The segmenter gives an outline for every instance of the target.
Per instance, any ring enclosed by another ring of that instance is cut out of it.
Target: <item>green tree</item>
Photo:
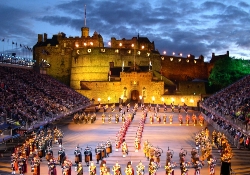
[[[209,85],[212,87],[216,87],[220,89],[226,87],[247,75],[250,74],[250,64],[249,60],[236,59],[235,57],[226,57],[216,61],[209,77]]]

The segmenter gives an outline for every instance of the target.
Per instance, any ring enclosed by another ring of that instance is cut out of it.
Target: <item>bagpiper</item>
[[[141,161],[140,161],[138,165],[136,166],[137,170],[136,171],[137,175],[143,175],[145,170],[145,166],[143,165]]]
[[[97,160],[96,164],[99,164],[99,161],[102,160],[101,152],[101,148],[99,144],[98,144],[95,149],[96,157],[96,162]]]
[[[91,162],[89,168],[89,175],[96,175],[96,167],[93,162]]]
[[[61,166],[66,158],[65,151],[65,150],[61,147],[58,152],[58,161],[60,164]]]
[[[114,173],[114,175],[121,175],[122,174],[121,171],[121,167],[118,163],[117,161],[116,163],[113,167],[112,170]]]
[[[10,174],[15,174],[16,173],[15,162],[16,160],[12,158],[11,161],[11,169],[12,173]]]
[[[106,152],[108,158],[109,156],[109,154],[112,153],[112,144],[110,140],[108,139],[106,142],[105,148],[106,146]]]
[[[79,146],[77,146],[74,152],[75,158],[75,162],[78,166],[79,162],[82,162],[82,156],[81,151]]]
[[[87,166],[89,166],[89,162],[92,161],[92,151],[91,153],[92,149],[92,148],[87,146],[84,151],[85,158],[85,162]]]

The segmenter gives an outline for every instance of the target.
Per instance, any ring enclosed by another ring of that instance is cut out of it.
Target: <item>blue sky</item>
[[[24,1],[9,0],[7,1],[0,1],[0,39],[5,41],[0,43],[0,52],[18,52],[22,55],[25,55],[23,49],[20,53],[20,44],[31,47],[37,43],[37,34],[47,33],[49,39],[53,35],[63,31],[67,37],[72,36],[81,36],[81,29],[84,25],[84,7],[86,4],[87,25],[90,29],[90,37],[96,31],[102,35],[106,46],[112,36],[118,39],[124,38],[129,39],[140,34],[140,36],[148,37],[150,41],[154,41],[156,48],[161,53],[166,50],[168,55],[172,55],[173,52],[180,53],[185,57],[189,54],[193,54],[197,59],[200,55],[204,56],[206,61],[210,61],[213,51],[216,55],[225,54],[227,50],[230,51],[230,56],[234,56],[237,58],[250,59],[250,4],[249,0],[236,1],[234,0],[215,1],[198,0],[200,1],[190,0],[126,0],[122,1],[118,0],[52,0]],[[18,45],[12,45],[12,41]]]

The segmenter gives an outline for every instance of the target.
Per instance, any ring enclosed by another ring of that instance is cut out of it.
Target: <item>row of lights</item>
[[[155,101],[155,97],[153,95],[152,97],[152,101],[154,102]],[[163,96],[161,99],[161,101],[164,103],[165,100]],[[183,102],[184,104],[185,100],[184,98],[183,98],[181,98],[181,102]],[[193,103],[194,103],[194,101],[191,97],[190,102]],[[172,102],[174,102],[176,100],[173,98],[171,98]]]
[[[78,49],[79,45],[77,42],[75,45]],[[90,42],[90,45],[93,46],[93,42]],[[87,46],[87,43],[84,43],[84,46]]]
[[[168,53],[165,51],[163,51],[163,54],[166,55]],[[180,53],[177,55],[181,56],[184,54]],[[175,52],[173,52],[172,55],[175,55]],[[188,58],[189,57],[192,55],[188,54]]]

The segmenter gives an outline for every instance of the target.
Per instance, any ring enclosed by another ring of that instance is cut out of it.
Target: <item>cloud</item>
[[[37,2],[31,5],[38,4],[35,9],[39,9],[39,12],[32,11],[32,9],[27,10],[16,7],[6,6],[0,6],[0,10],[8,14],[6,20],[3,18],[5,30],[0,31],[0,36],[11,34],[20,37],[18,33],[23,33],[23,36],[31,38],[37,35],[37,29],[32,30],[33,26],[46,25],[46,29],[55,34],[59,31],[65,32],[69,36],[80,34],[81,27],[84,27],[85,6],[86,5],[87,19],[87,27],[89,27],[91,36],[96,31],[103,36],[105,44],[109,41],[111,37],[130,39],[138,35],[148,37],[150,41],[154,41],[157,49],[161,52],[165,49],[168,53],[177,52],[182,52],[184,56],[190,53],[197,57],[202,54],[209,59],[212,52],[220,52],[224,53],[228,50],[237,50],[234,48],[229,49],[232,45],[243,52],[236,52],[250,55],[250,51],[246,52],[245,49],[249,49],[249,42],[246,36],[249,36],[250,20],[249,2],[245,0],[239,2],[233,1],[209,1],[203,0],[199,1],[155,0],[140,0],[136,1],[130,0],[123,1],[113,0],[100,0],[86,1],[86,4],[82,0],[68,0],[66,1],[53,2],[53,5],[41,4]],[[7,21],[14,23],[15,28],[11,28]],[[13,9],[18,15],[13,15]]]

